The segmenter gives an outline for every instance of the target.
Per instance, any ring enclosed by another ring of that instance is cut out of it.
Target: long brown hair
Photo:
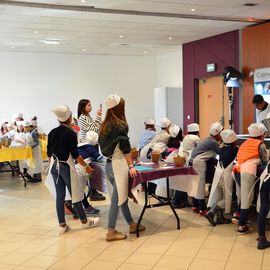
[[[128,126],[125,115],[125,100],[122,98],[121,97],[119,104],[116,106],[112,108],[107,110],[105,118],[103,122],[102,123],[100,130],[100,135],[104,135],[108,133],[110,131],[109,126],[114,125],[119,126],[123,126],[128,127]]]
[[[81,99],[78,104],[77,115],[78,119],[82,113],[83,114],[86,115],[85,108],[88,103],[90,103],[90,100],[85,99]]]

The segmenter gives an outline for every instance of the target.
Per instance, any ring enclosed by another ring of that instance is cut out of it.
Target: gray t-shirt
[[[211,151],[217,154],[219,154],[220,146],[218,142],[212,137],[208,137],[202,141],[195,147],[191,154],[191,158],[193,159],[197,156],[201,154],[206,152]]]

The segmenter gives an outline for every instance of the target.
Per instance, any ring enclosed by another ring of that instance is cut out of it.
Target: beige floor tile
[[[259,264],[262,262],[263,257],[263,253],[251,252],[245,252],[244,250],[240,252],[238,251],[236,251],[230,254],[228,261],[230,262],[234,262]]]
[[[58,269],[73,270],[77,270],[81,269],[87,265],[92,259],[80,258],[81,259],[70,257],[65,257],[50,267],[53,269]]]
[[[192,258],[182,257],[178,257],[165,255],[165,256],[162,257],[156,265],[156,267],[163,267],[163,268],[167,267],[168,269],[172,268],[181,269],[188,269],[192,261]]]
[[[169,247],[169,245],[153,244],[143,243],[140,247],[136,249],[136,252],[144,253],[157,254],[164,254]]]
[[[197,247],[185,247],[173,244],[168,250],[167,249],[166,255],[172,256],[183,257],[193,258],[198,252],[199,248]]]
[[[233,248],[234,242],[226,241],[209,240],[208,239],[203,243],[202,248],[223,250],[226,251],[231,250]]]
[[[1,264],[0,265],[0,270],[10,270],[15,268],[15,265]]]
[[[7,254],[9,253],[7,252],[0,252],[0,258],[6,255]]]
[[[95,260],[91,262],[84,268],[82,269],[85,270],[91,270],[95,269],[102,270],[113,270],[117,269],[120,265],[120,263],[114,262],[108,262]]]
[[[62,257],[65,256],[70,253],[77,247],[74,247],[56,243],[56,244],[53,245],[44,250],[39,254],[43,255],[56,256]]]
[[[200,249],[196,257],[197,258],[209,260],[208,259],[218,260],[222,260],[227,261],[228,258],[230,254],[230,250],[226,250],[212,249],[211,249],[204,248]]]
[[[9,252],[13,251],[17,249],[23,245],[23,243],[12,242],[8,242],[5,241],[1,242],[0,243],[0,252]]]
[[[259,270],[261,269],[261,265],[259,264],[254,264],[242,263],[232,262],[228,262],[226,265],[225,269],[223,270],[243,270],[241,269],[246,270]]]
[[[211,270],[223,270],[226,263],[225,261],[209,260],[207,260],[196,258],[192,263],[188,269],[191,270],[200,270],[204,269]],[[239,268],[238,270],[240,270]]]
[[[51,256],[42,255],[38,254],[40,255],[36,255],[24,263],[23,262],[23,266],[27,266],[32,267],[30,266],[36,267],[40,267],[47,268],[51,266],[61,259],[61,257]]]
[[[3,257],[0,258],[0,264],[11,264],[18,265],[23,263],[32,257],[33,257],[33,254],[27,254],[11,252],[12,253],[9,253]]]
[[[106,261],[117,262],[121,263],[127,259],[132,253],[133,252],[127,251],[110,250],[106,250],[104,251],[98,255],[95,259],[101,261]]]
[[[18,253],[22,253],[37,254],[43,251],[49,247],[51,245],[45,244],[34,244],[30,242],[31,243],[28,243],[16,249],[17,254]]]
[[[263,260],[263,266],[269,266],[269,270],[270,268],[270,254],[266,253],[264,253]],[[258,252],[263,252],[261,250]]]
[[[17,233],[17,234],[10,238],[9,239],[10,242],[27,243],[37,238],[38,236],[34,234],[29,234]]]
[[[96,249],[85,247],[78,247],[71,251],[68,255],[68,257],[81,258],[94,258],[96,257],[103,252],[103,249]]]
[[[144,262],[144,265],[147,265],[154,266],[154,265],[161,257],[161,255],[157,254],[147,254],[136,252],[134,252],[130,257],[129,256],[125,262],[125,263],[134,264],[141,264],[141,262]]]
[[[119,268],[116,269],[119,270],[139,270],[137,269],[142,270],[151,270],[152,268],[152,266],[142,265],[137,265],[125,263],[121,264]]]
[[[33,267],[30,268],[29,266],[19,266],[15,267],[15,270],[46,270],[47,268]]]

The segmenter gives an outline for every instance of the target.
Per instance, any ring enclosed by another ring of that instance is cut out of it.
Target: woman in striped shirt
[[[98,133],[99,135],[99,131],[102,121],[101,122],[102,111],[101,106],[97,113],[95,120],[91,118],[90,113],[92,110],[92,108],[90,100],[85,99],[81,99],[79,102],[78,107],[77,114],[78,112],[78,125],[80,129],[79,138],[79,143],[81,143],[85,142],[86,134],[89,131],[94,131]],[[90,200],[95,201],[105,200],[106,198],[100,193],[94,189],[91,188],[90,193]]]
[[[78,108],[78,125],[80,128],[80,132],[79,141],[80,143],[85,141],[86,132],[90,131],[94,131],[98,133],[101,125],[101,120],[102,112],[101,107],[97,112],[96,119],[91,118],[90,113],[92,110],[92,108],[90,100],[84,99],[83,99],[79,101]]]

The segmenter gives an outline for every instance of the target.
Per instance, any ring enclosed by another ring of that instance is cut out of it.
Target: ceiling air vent
[[[252,6],[257,6],[259,4],[257,3],[246,3],[242,6],[254,7]]]

